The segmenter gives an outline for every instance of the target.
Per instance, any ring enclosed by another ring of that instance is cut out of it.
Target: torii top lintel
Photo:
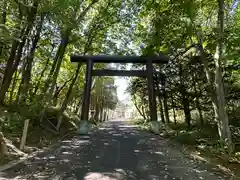
[[[147,63],[148,60],[151,59],[153,63],[162,64],[167,64],[169,59],[166,57],[162,55],[158,56],[119,56],[113,55],[115,56],[109,55],[97,55],[93,56],[85,55],[86,56],[80,55],[72,55],[71,58],[71,62],[76,62],[85,63],[90,59],[95,63]]]

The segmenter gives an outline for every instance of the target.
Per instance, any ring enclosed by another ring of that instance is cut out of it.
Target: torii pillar
[[[151,121],[156,121],[158,120],[157,115],[156,100],[156,96],[154,84],[153,79],[153,63],[151,59],[148,59],[147,64],[146,62],[147,76],[148,91],[148,95],[149,101],[148,99],[149,105],[150,115]]]
[[[90,98],[91,93],[92,79],[92,75],[93,63],[92,59],[89,59],[86,63],[85,81],[84,88],[84,93],[82,106],[81,119],[82,120],[89,120],[89,114]]]

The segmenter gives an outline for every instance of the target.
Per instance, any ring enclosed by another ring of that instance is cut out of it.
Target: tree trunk
[[[5,25],[6,21],[7,13],[7,3],[8,1],[7,0],[3,0],[4,2],[3,1],[2,13],[1,20],[1,24]]]
[[[92,108],[94,109],[93,120],[97,122],[99,118],[100,109],[99,105],[100,97],[101,94],[99,93],[99,89],[96,89],[96,91],[93,98],[91,100],[92,103],[90,103],[94,106]],[[102,83],[98,77],[96,81],[97,84],[99,85],[95,86],[101,88],[101,83]]]
[[[191,113],[189,105],[189,102],[187,98],[183,97],[182,101],[184,109],[185,118],[185,122],[186,122],[188,128],[192,127],[191,126]]]
[[[108,120],[108,111],[106,109],[104,112],[104,116],[103,120],[104,122]]]
[[[148,107],[147,109],[147,113],[144,106],[142,105],[141,107],[143,116],[144,116],[146,120],[150,120],[151,119],[150,116],[150,112]],[[147,115],[146,116],[146,114],[147,114]]]
[[[168,107],[168,103],[167,105],[168,98],[167,93],[164,88],[163,92],[164,90],[163,94],[164,94],[163,104],[164,102],[164,109],[166,121],[168,123],[170,123],[169,116],[169,114],[168,110],[169,112]]]
[[[28,22],[25,30],[22,37],[22,41],[20,43],[18,47],[17,53],[14,65],[13,66],[13,74],[17,69],[17,68],[20,63],[22,56],[24,47],[27,40],[28,36],[30,33],[33,27],[35,19],[36,19],[37,10],[39,2],[40,1],[36,0],[33,3],[33,5],[30,12],[29,12],[27,20]],[[24,70],[23,68],[23,72],[24,74]],[[27,62],[26,65],[27,67]]]
[[[16,97],[15,100],[17,104],[19,102],[21,89],[23,84],[22,85],[23,81],[23,76],[24,78],[23,74],[27,65],[27,60],[25,57],[22,61],[22,68],[18,71],[22,71],[18,73],[21,74],[22,74],[20,84],[19,82],[18,90],[16,94]],[[18,72],[17,70],[16,72]]]
[[[31,30],[36,17],[38,5],[40,1],[36,0],[33,3],[33,5],[30,12],[29,13],[27,19],[27,23],[28,21],[26,28],[23,28],[21,34],[21,40],[20,44],[19,41],[15,40],[13,42],[10,55],[7,63],[2,84],[0,91],[0,104],[3,104],[4,102],[6,92],[7,92],[12,80],[12,77],[15,71],[16,71],[21,59],[22,53],[22,51],[29,33]],[[16,56],[16,52],[17,50],[17,54]],[[15,59],[16,57],[16,61]]]
[[[60,68],[64,53],[65,53],[65,50],[69,42],[69,37],[71,34],[72,29],[70,28],[66,28],[65,32],[63,33],[61,42],[58,49],[56,56],[55,56],[53,64],[47,79],[44,86],[43,94],[45,94],[48,92],[49,95],[52,96],[53,90],[56,84],[57,78]],[[93,5],[99,1],[97,0],[93,0],[83,11],[77,18],[77,21],[81,21]],[[50,91],[49,88],[50,86],[51,86]],[[49,89],[49,92],[48,91]]]
[[[193,74],[193,83],[194,91],[196,96],[196,100],[195,101],[196,107],[198,111],[200,123],[202,126],[204,123],[203,118],[202,111],[198,95],[197,85],[196,81],[197,83],[197,80],[194,72],[192,72]]]
[[[80,115],[81,108],[82,100],[82,96],[80,97],[75,110],[74,112],[78,115]]]
[[[77,79],[81,68],[81,64],[79,63],[77,68],[75,72],[74,78],[73,78],[68,90],[68,91],[62,105],[60,109],[58,120],[57,127],[57,129],[58,131],[61,125],[62,118],[61,118],[63,113],[65,110],[69,102],[71,93],[72,93],[72,90]]]
[[[177,124],[176,118],[175,107],[174,109],[175,105],[173,97],[173,94],[171,93],[172,107],[173,112],[174,124]]]
[[[13,99],[14,91],[16,86],[18,75],[17,74],[19,73],[15,72],[13,81],[10,93],[9,103],[12,104],[13,103]]]
[[[103,122],[103,117],[104,109],[102,105],[100,108],[100,122]]]
[[[47,60],[47,61],[42,71],[41,72],[40,76],[37,82],[37,84],[34,89],[32,96],[35,96],[36,95],[42,80],[42,78],[43,78],[46,71],[49,65],[50,60],[50,56]],[[51,55],[54,49],[54,46],[52,46],[52,49],[50,53]]]
[[[15,54],[17,50],[17,48],[19,44],[19,42],[15,40],[14,39],[11,49],[10,56],[9,56],[5,70],[3,79],[2,84],[0,91],[0,104],[4,104],[5,95],[8,90],[10,84],[12,79],[13,69],[13,65],[15,57]]]
[[[2,13],[1,24],[5,24],[6,23],[7,15],[7,2],[9,1],[6,0],[2,0],[4,1],[3,4],[2,11],[3,9]]]
[[[40,121],[41,123],[43,119],[46,111],[46,107],[50,104],[54,90],[54,89],[56,85],[57,79],[61,65],[65,51],[69,42],[69,38],[71,34],[72,28],[68,28],[68,26],[64,32],[63,31],[61,42],[58,48],[58,50],[54,60],[54,63],[52,67],[51,71],[45,84],[44,87],[43,93],[47,95],[44,96],[44,100],[46,100],[46,105],[42,111],[41,110]],[[98,2],[98,0],[93,0],[87,8],[77,17],[78,21],[82,20],[86,14],[94,4]],[[61,124],[60,122],[59,124]]]
[[[187,93],[186,88],[184,84],[183,78],[182,77],[183,73],[183,69],[181,64],[179,62],[179,70],[180,86],[180,91],[179,89],[181,96],[181,100],[184,110],[185,117],[185,121],[189,129],[191,125],[191,112],[189,106],[189,101],[187,96],[186,95]]]
[[[195,100],[196,106],[196,107],[198,111],[200,123],[202,126],[204,123],[202,112],[202,111],[199,99],[200,98],[196,97],[196,102]],[[195,92],[197,92],[196,85],[194,85]]]
[[[68,83],[74,79],[74,77],[71,77],[69,80],[65,81],[63,85],[60,87],[56,87],[56,89],[54,93],[53,94],[52,101],[53,99],[53,105],[56,106],[57,104],[58,97],[59,97],[61,92],[68,84]]]
[[[231,136],[231,132],[230,130],[228,116],[226,110],[226,104],[225,100],[224,89],[222,73],[223,53],[224,33],[224,0],[219,0],[219,5],[218,24],[218,40],[215,57],[215,63],[216,69],[215,76],[216,92],[218,105],[219,111],[219,116],[220,138],[224,144],[225,142],[228,147],[229,153],[233,153],[233,148]]]
[[[6,21],[7,13],[7,0],[4,0],[2,10],[3,10],[2,13],[1,20],[1,24],[5,25]],[[1,58],[2,54],[4,46],[4,42],[2,42],[0,41],[1,42],[0,45],[0,56]]]
[[[61,44],[60,42],[58,53],[56,56],[57,62],[56,67],[52,76],[50,80],[50,88],[48,92],[48,94],[51,98],[53,94],[53,91],[56,85],[57,79],[59,73],[63,58],[65,52],[68,44],[69,43],[69,39],[71,32],[71,31],[73,29],[67,28],[62,37]]]
[[[160,89],[158,83],[156,87],[157,87],[157,89],[158,95],[157,93],[159,103],[160,113],[162,122],[165,123],[164,113],[163,108],[161,97],[161,94]]]
[[[77,114],[75,113],[78,103],[77,104],[78,101],[76,97],[75,97],[72,103],[72,108],[71,112]]]
[[[29,119],[28,119],[24,121],[24,125],[21,141],[20,146],[20,150],[23,150],[24,149],[27,137],[27,135],[29,124]]]
[[[176,117],[175,109],[174,106],[172,110],[173,110],[174,123],[176,125],[177,124]]]
[[[71,34],[72,29],[68,27],[67,27],[62,36],[62,39],[56,56],[50,73],[48,79],[45,84],[44,93],[48,92],[49,95],[52,96],[53,90],[55,87],[57,79],[61,65],[66,48],[69,42],[69,38]],[[99,1],[97,0],[93,0],[83,11],[79,16],[78,18],[77,16],[78,21],[82,20],[93,5]],[[51,86],[50,89],[49,88],[49,86]],[[56,69],[55,67],[56,65]],[[48,90],[49,89],[49,92]]]
[[[58,55],[60,52],[60,47],[59,45],[57,53],[54,59],[53,63],[51,67],[51,69],[49,73],[46,81],[45,82],[43,90],[43,94],[47,94],[45,93],[47,92],[50,85],[53,74],[58,60]],[[46,69],[44,68],[43,72],[42,70],[43,73],[46,71],[48,63],[49,63],[50,57],[47,61],[46,66],[45,65]],[[43,77],[44,74],[41,73],[41,76],[39,77]],[[51,52],[52,53],[54,49],[54,45]],[[40,80],[43,78],[38,79]],[[35,90],[36,92],[36,89]]]
[[[141,111],[137,104],[136,100],[136,96],[134,94],[133,97],[133,103],[135,106],[140,115],[146,120],[146,116],[145,116],[144,112]]]
[[[200,55],[202,64],[203,64],[204,69],[207,81],[207,92],[211,98],[213,108],[215,116],[215,120],[218,124],[219,120],[219,111],[217,101],[216,93],[214,92],[215,90],[215,88],[210,71],[208,66],[208,62],[205,56],[205,53],[202,45],[202,41],[200,37],[199,40],[200,42],[199,47]]]
[[[5,139],[3,134],[2,133],[1,131],[0,134],[0,159],[2,159],[6,154],[7,156],[8,150],[6,143],[7,145],[7,143]]]
[[[23,73],[22,82],[22,86],[20,90],[20,102],[25,102],[26,100],[26,96],[28,92],[30,85],[31,75],[32,67],[34,56],[37,46],[37,44],[40,38],[40,34],[42,29],[43,24],[45,15],[43,14],[41,14],[41,16],[39,24],[38,23],[36,34],[32,43],[32,46],[30,50],[30,54],[28,55],[26,64],[26,68]]]
[[[94,116],[94,119],[97,123],[99,121],[99,117],[100,109],[98,102],[96,102],[96,104]]]

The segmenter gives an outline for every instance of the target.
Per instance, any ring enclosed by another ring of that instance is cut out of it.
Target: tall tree
[[[216,92],[218,105],[219,115],[219,129],[220,127],[219,133],[221,141],[226,142],[230,153],[234,152],[233,151],[233,148],[231,136],[231,132],[229,127],[229,123],[228,116],[226,111],[226,107],[224,89],[222,71],[223,60],[224,54],[223,56],[224,40],[224,0],[219,0],[219,4],[218,21],[217,26],[218,24],[217,30],[218,28],[217,37],[217,44],[215,58],[215,63],[216,69],[215,76]]]

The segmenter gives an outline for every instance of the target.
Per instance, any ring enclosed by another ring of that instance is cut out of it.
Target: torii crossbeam
[[[81,120],[88,120],[89,118],[90,93],[91,89],[92,81],[92,76],[134,76],[147,77],[148,87],[149,104],[151,120],[153,121],[157,121],[157,117],[156,98],[154,85],[153,80],[153,63],[160,64],[168,64],[168,58],[162,55],[158,56],[121,56],[99,55],[95,56],[71,55],[71,62],[86,63],[85,85],[84,86],[84,94],[82,107]],[[146,70],[110,70],[106,69],[98,70],[93,70],[94,63],[133,63],[137,64],[138,63],[146,65]]]

